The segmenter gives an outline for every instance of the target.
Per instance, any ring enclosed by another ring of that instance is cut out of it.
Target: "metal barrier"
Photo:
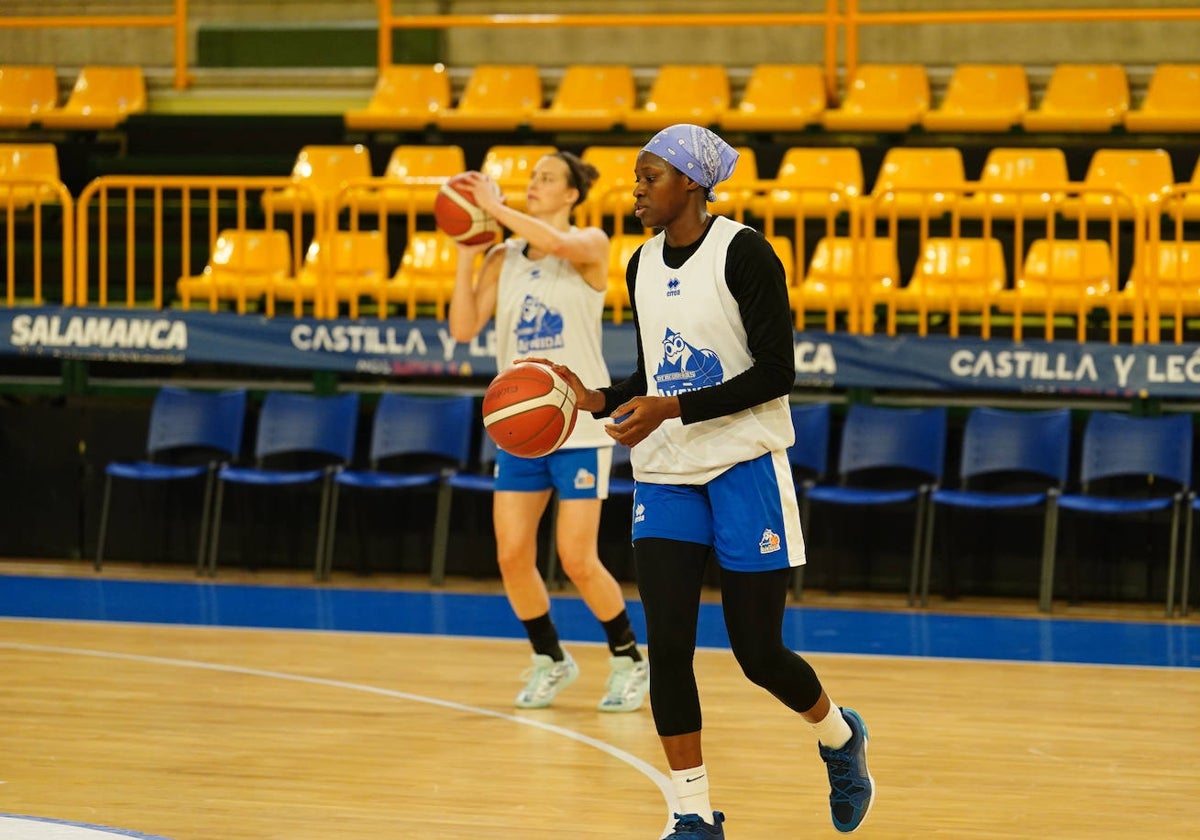
[[[52,179],[0,180],[0,217],[3,221],[3,260],[5,283],[5,303],[12,308],[20,301],[40,305],[51,303],[70,305],[75,304],[75,291],[73,281],[73,251],[75,243],[74,218],[74,200],[63,183]],[[51,241],[47,234],[56,224],[61,230],[57,273],[50,268],[52,255],[47,253]],[[50,290],[56,277],[60,291],[56,297]],[[28,261],[22,260],[22,247],[28,243]],[[21,281],[28,276],[28,285]]]

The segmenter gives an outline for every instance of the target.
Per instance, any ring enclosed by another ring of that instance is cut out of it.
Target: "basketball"
[[[538,363],[524,363],[511,366],[495,377],[485,393],[482,406],[484,428],[499,448],[518,457],[534,458],[546,455],[558,449],[570,435],[576,422],[576,395],[567,382],[549,367]]]
[[[470,191],[463,182],[465,173],[451,177],[441,186],[434,202],[434,217],[438,229],[456,241],[468,245],[480,244],[492,241],[500,228],[496,221],[478,208]],[[499,186],[492,182],[496,187],[497,194],[500,194]]]

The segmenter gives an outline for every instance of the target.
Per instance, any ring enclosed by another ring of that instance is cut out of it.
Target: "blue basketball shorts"
[[[612,447],[560,449],[548,455],[536,458],[523,458],[497,450],[496,465],[496,491],[534,492],[553,489],[557,491],[560,499],[607,499],[612,456]]]
[[[795,486],[785,452],[766,453],[751,461],[739,463],[704,485],[673,485],[638,482],[635,489],[632,534],[633,540],[650,537],[702,544],[713,547],[721,568],[742,572],[766,571],[805,564],[805,553]]]

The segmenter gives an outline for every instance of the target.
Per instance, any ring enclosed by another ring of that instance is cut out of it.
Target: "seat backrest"
[[[609,264],[609,273],[610,281],[617,281],[623,284],[625,279],[627,266],[634,253],[641,245],[647,241],[645,236],[641,234],[620,234],[610,237]]]
[[[372,175],[369,153],[366,147],[360,144],[350,145],[305,145],[298,154],[291,173],[293,180],[303,181],[314,190],[324,194],[333,195],[350,181],[370,179]]]
[[[795,253],[792,241],[787,235],[773,235],[765,237],[783,266],[785,275],[785,281],[789,286],[793,284],[795,272]]]
[[[60,175],[56,146],[51,143],[14,143],[0,145],[0,180],[12,180],[31,181],[46,180],[59,181]]]
[[[895,192],[910,188],[955,187],[965,182],[964,168],[961,150],[956,147],[919,148],[915,147],[892,147],[886,152],[872,189],[872,195],[878,195],[890,191]]]
[[[1113,269],[1110,244],[1105,240],[1085,240],[1069,239],[1055,240],[1039,239],[1032,242],[1024,261],[1022,278],[1050,284],[1059,283],[1079,284],[1083,282],[1098,289],[1109,289],[1112,285]]]
[[[432,145],[398,145],[392,151],[383,176],[392,179],[450,177],[466,170],[465,155],[462,147],[454,144]]]
[[[699,115],[723,111],[729,108],[731,103],[731,92],[727,70],[723,64],[667,64],[660,67],[652,83],[642,110],[648,111],[693,112]]]
[[[1124,65],[1114,64],[1059,64],[1054,67],[1039,108],[1043,111],[1058,111],[1093,112],[1118,118],[1129,108],[1129,85]]]
[[[977,406],[969,414],[964,428],[960,464],[960,476],[965,486],[971,478],[1000,473],[1030,473],[1046,477],[1061,487],[1067,480],[1070,448],[1071,420],[1069,409],[1062,408],[1040,411],[1016,411]]]
[[[557,151],[556,147],[541,145],[527,146],[502,144],[491,146],[486,152],[480,168],[482,172],[497,181],[504,182],[527,182],[538,160]]]
[[[1184,111],[1193,112],[1200,111],[1200,64],[1184,64],[1164,63],[1157,65],[1148,85],[1141,108],[1145,111]]]
[[[441,64],[428,65],[394,65],[383,68],[378,78],[368,107],[374,111],[426,113],[432,116],[441,110],[449,107],[451,100],[451,87],[449,75],[445,66]]]
[[[358,414],[358,393],[349,393],[328,397],[274,391],[268,393],[264,399],[258,421],[255,455],[259,461],[274,455],[308,453],[322,454],[342,463],[348,463],[353,457]]]
[[[550,107],[555,110],[570,111],[586,111],[610,109],[618,115],[636,105],[636,84],[632,68],[628,65],[569,65],[565,70]]]
[[[465,468],[470,459],[475,407],[474,399],[468,395],[443,397],[421,396],[389,392],[381,397],[374,414],[370,458],[375,466],[384,459],[402,455],[438,456],[459,469]]]
[[[759,64],[754,66],[744,88],[737,110],[753,113],[766,112],[789,112],[818,113],[825,108],[826,100],[824,74],[821,66],[809,64]]]
[[[146,90],[143,72],[140,66],[92,66],[82,67],[64,109],[81,112],[102,111],[126,114],[144,111],[146,107]]]
[[[1191,415],[1179,414],[1155,417],[1138,417],[1115,412],[1095,411],[1089,417],[1085,427],[1080,466],[1080,479],[1085,488],[1094,481],[1107,478],[1143,476],[1169,480],[1180,488],[1188,488],[1191,483],[1193,427]]]
[[[736,211],[740,201],[743,208],[748,204],[753,195],[750,185],[758,180],[758,171],[756,155],[754,149],[748,146],[737,146],[738,157],[734,170],[729,178],[714,187],[715,201],[709,203],[709,211],[714,214],[729,215]]]
[[[930,101],[930,91],[927,73],[924,64],[862,64],[856,70],[842,106],[845,111],[871,111],[910,108],[927,109]]]
[[[970,238],[964,237],[957,239],[932,237],[927,239],[910,281],[910,288],[924,283],[931,288],[940,288],[954,284],[968,284],[997,292],[1005,287],[1007,276],[1006,264],[1001,243],[997,238]]]
[[[989,151],[979,180],[980,186],[990,188],[1007,186],[1012,187],[1042,188],[1047,189],[1064,186],[1070,182],[1065,155],[1061,148],[996,148]]]
[[[1084,181],[1085,186],[1118,190],[1128,193],[1136,200],[1144,202],[1154,202],[1162,200],[1175,182],[1170,154],[1165,149],[1098,149],[1092,154]]]
[[[146,451],[151,457],[167,451],[193,447],[217,451],[234,458],[241,449],[246,403],[246,390],[234,389],[217,392],[205,392],[167,386],[160,389],[152,406]]]
[[[793,444],[787,450],[788,460],[794,471],[802,471],[805,478],[820,479],[827,473],[831,412],[829,403],[816,402],[791,405],[791,416],[795,437]]]
[[[288,232],[280,230],[241,230],[230,229],[221,231],[214,245],[209,264],[214,267],[236,272],[260,274],[286,274],[290,271],[291,249]]]
[[[1200,293],[1200,241],[1165,241],[1144,247],[1140,258],[1136,259],[1130,271],[1129,280],[1140,284],[1147,274],[1145,264],[1148,259],[1155,270],[1155,278],[1159,283],[1176,284],[1185,284],[1194,287]]]
[[[779,188],[798,187],[843,191],[852,197],[862,194],[863,182],[861,158],[857,147],[828,148],[814,147],[792,147],[786,150],[780,164],[775,180]]]
[[[411,236],[401,257],[399,271],[420,275],[439,275],[453,277],[457,264],[457,250],[452,240],[446,235],[436,231],[416,231]]]
[[[849,408],[842,431],[838,470],[842,477],[858,471],[891,468],[907,469],[930,479],[939,479],[943,472],[946,435],[946,409],[942,407],[920,408],[895,408],[854,403]]]
[[[0,113],[12,111],[34,115],[56,107],[58,98],[57,78],[55,68],[51,66],[30,66],[9,65],[0,67]]]
[[[581,160],[595,167],[599,173],[598,177],[591,187],[585,204],[592,204],[598,201],[602,206],[609,207],[625,202],[632,210],[632,185],[634,181],[634,169],[641,146],[588,146],[581,152]],[[627,186],[628,190],[619,189]]]
[[[304,269],[310,272],[320,270],[320,266],[329,265],[335,277],[386,276],[389,272],[386,237],[378,230],[361,231],[338,231],[325,237],[323,241],[313,240],[306,253]]]
[[[896,240],[884,237],[872,237],[864,241],[849,237],[822,237],[816,245],[806,273],[806,280],[819,281],[830,285],[849,284],[857,277],[865,277],[870,285],[885,288],[898,287],[900,275]],[[861,245],[862,251],[854,250]]]
[[[467,81],[455,110],[462,112],[477,111],[513,110],[519,112],[529,112],[542,106],[543,90],[538,67],[534,65],[480,64],[475,67]]]
[[[973,111],[982,109],[1013,108],[1023,112],[1029,106],[1029,88],[1025,67],[1019,64],[979,64],[969,63],[956,66],[947,87],[942,107],[946,109],[959,109],[965,111]]]

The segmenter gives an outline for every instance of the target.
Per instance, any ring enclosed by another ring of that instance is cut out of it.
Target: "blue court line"
[[[0,576],[0,616],[27,618],[358,632],[395,633],[522,639],[526,637],[503,595],[254,585],[207,582],[144,582],[85,577]],[[924,612],[884,612],[789,606],[784,627],[786,644],[799,652],[1188,668],[1200,668],[1200,625],[1175,621],[1100,621],[1056,617],[1030,618],[971,616]],[[552,599],[552,614],[564,641],[603,643],[603,631],[580,598],[561,596]],[[698,640],[701,647],[728,648],[728,640],[718,604],[702,604]],[[631,601],[628,613],[640,638],[645,638],[644,618],[639,602]]]

